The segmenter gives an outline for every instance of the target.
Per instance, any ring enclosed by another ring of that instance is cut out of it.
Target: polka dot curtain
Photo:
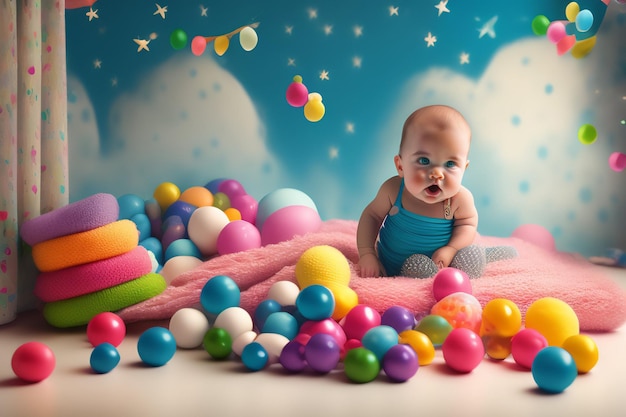
[[[24,0],[20,1],[0,0],[0,325],[12,321],[20,310],[33,307],[35,301],[32,293],[36,272],[31,260],[30,250],[19,238],[19,226],[25,221],[68,203],[68,168],[65,27],[65,0]]]

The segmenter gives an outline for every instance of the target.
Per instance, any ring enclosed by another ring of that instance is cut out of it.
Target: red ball
[[[373,308],[363,304],[359,304],[352,308],[346,315],[342,321],[342,326],[348,339],[352,339],[361,340],[365,333],[372,328],[381,325],[382,319],[381,314]]]
[[[124,321],[117,314],[110,312],[104,312],[96,315],[90,320],[87,326],[87,337],[89,341],[94,347],[102,343],[107,342],[116,347],[120,345],[126,334],[126,327]]]
[[[433,278],[433,295],[436,301],[439,301],[449,295],[458,292],[463,292],[468,294],[472,294],[472,288],[470,280],[468,276],[464,271],[451,267],[447,267],[438,271]]]
[[[468,373],[477,367],[484,357],[485,351],[483,343],[481,339],[476,333],[469,329],[465,328],[456,328],[451,331],[442,344],[442,351],[446,364],[452,369],[461,373]]]
[[[12,357],[11,364],[13,371],[17,377],[27,382],[39,382],[50,376],[54,369],[56,364],[56,360],[53,351],[45,344],[38,342],[27,342],[17,348]]]
[[[531,328],[525,328],[516,333],[511,340],[511,354],[515,362],[522,367],[530,370],[535,357],[539,351],[548,346],[548,340],[538,331]]]

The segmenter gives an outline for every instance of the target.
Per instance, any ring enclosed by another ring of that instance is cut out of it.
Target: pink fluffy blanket
[[[295,281],[295,265],[304,251],[316,245],[330,245],[341,251],[349,262],[351,269],[350,287],[358,294],[359,303],[368,305],[381,312],[395,305],[406,307],[419,317],[429,313],[435,302],[432,292],[432,279],[417,279],[402,277],[360,278],[355,268],[358,258],[356,243],[356,222],[349,220],[330,220],[323,223],[320,231],[297,237],[289,241],[237,253],[216,257],[174,278],[164,292],[153,298],[117,312],[126,322],[169,319],[177,310],[186,307],[199,307],[200,293],[207,280],[216,275],[227,275],[236,281],[241,291],[241,307],[252,314],[257,305],[266,298],[272,283],[283,280]],[[475,243],[484,246],[510,245],[518,249],[519,257],[488,264],[483,276],[472,281],[473,294],[483,306],[492,298],[506,298],[517,304],[523,314],[531,303],[540,298],[549,296],[561,299],[572,307],[579,319],[581,331],[611,331],[622,325],[626,319],[626,292],[599,267],[577,255],[546,250],[531,243],[519,239],[478,236]]]

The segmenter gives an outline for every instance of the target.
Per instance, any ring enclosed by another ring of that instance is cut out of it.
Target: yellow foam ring
[[[552,297],[544,297],[533,302],[527,309],[525,319],[525,327],[536,330],[544,336],[550,346],[556,346],[561,347],[564,341],[571,336],[579,334],[579,321],[577,316],[573,309],[565,302],[559,299]]]
[[[326,286],[329,288],[336,285],[345,286],[349,286],[350,278],[350,267],[348,261],[341,251],[329,245],[319,245],[309,248],[304,252],[296,263],[295,272],[296,279],[298,284],[301,289],[310,285],[315,284]]]
[[[97,314],[104,312],[113,312],[146,300],[162,293],[167,285],[163,277],[157,273],[149,273],[132,280],[103,290],[72,298],[45,304],[43,308],[43,316],[50,325],[61,328],[75,327],[85,325]]]
[[[596,43],[596,35],[587,39],[580,41],[576,42],[571,49],[571,53],[573,57],[579,59],[584,57],[589,54],[594,47]]]
[[[49,272],[106,259],[129,252],[138,245],[139,233],[134,222],[124,219],[87,231],[64,236],[39,243],[33,246],[32,254],[35,265],[41,272]]]

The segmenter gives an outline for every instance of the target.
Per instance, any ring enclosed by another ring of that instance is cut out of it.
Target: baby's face
[[[445,200],[457,194],[460,190],[463,176],[468,163],[468,156],[471,132],[465,124],[453,124],[442,128],[440,124],[432,124],[421,122],[408,127],[404,143],[400,154],[395,160],[399,176],[404,177],[405,187],[414,197],[428,204],[434,204]]]

